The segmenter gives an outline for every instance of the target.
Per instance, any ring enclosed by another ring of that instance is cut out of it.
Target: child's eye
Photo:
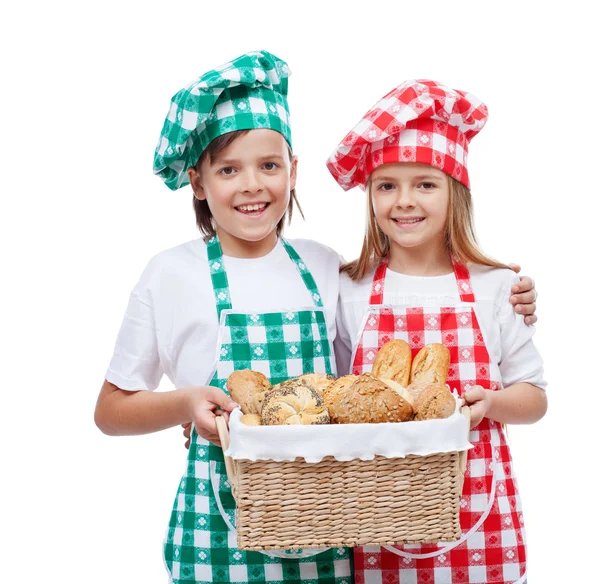
[[[393,190],[394,186],[394,184],[389,182],[385,183],[381,183],[377,188],[382,191],[389,191]]]
[[[280,166],[273,162],[266,162],[263,164],[263,168],[268,171],[275,170]]]
[[[219,168],[218,174],[225,175],[227,176],[232,175],[235,171],[236,170],[232,167],[224,167],[220,169]]]
[[[436,188],[436,186],[434,183],[428,182],[424,182],[419,185],[422,189],[429,190]]]

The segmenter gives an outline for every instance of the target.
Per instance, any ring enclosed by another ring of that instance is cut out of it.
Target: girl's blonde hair
[[[470,190],[454,178],[447,176],[449,187],[449,195],[448,210],[444,238],[446,249],[457,261],[464,264],[471,263],[500,268],[508,268],[508,266],[484,254],[478,245],[473,224],[472,205]],[[347,274],[354,281],[360,280],[384,258],[390,253],[390,241],[377,224],[375,217],[371,195],[371,181],[369,180],[366,187],[367,199],[367,222],[365,235],[360,255],[358,259],[341,266],[340,271]]]

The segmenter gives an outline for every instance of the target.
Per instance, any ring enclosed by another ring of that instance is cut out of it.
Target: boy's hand
[[[480,386],[475,385],[463,395],[463,399],[470,409],[471,425],[471,429],[475,428],[487,414],[491,406],[492,393],[491,390],[487,390]]]
[[[528,326],[534,324],[539,319],[535,316],[537,293],[533,279],[527,276],[522,276],[519,283],[514,285],[511,290],[512,294],[510,301],[513,305],[516,312],[525,316],[525,322]],[[521,266],[514,264],[509,264],[509,266],[517,275],[521,270]]]
[[[198,387],[191,387],[183,389],[186,394],[189,414],[198,434],[202,437],[218,446],[221,446],[215,422],[216,415],[224,415],[228,421],[228,414],[239,405],[235,402],[220,389],[212,386],[202,386]],[[184,424],[184,436],[188,439],[186,443],[186,448],[189,448],[189,442],[191,431],[191,422],[188,429]]]

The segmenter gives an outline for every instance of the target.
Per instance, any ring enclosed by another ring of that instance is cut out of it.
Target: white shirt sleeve
[[[523,316],[516,313],[513,306],[509,301],[512,286],[520,280],[516,274],[510,274],[500,292],[498,299],[498,306],[497,321],[500,327],[501,359],[499,364],[503,385],[507,387],[516,383],[523,382],[529,383],[545,390],[547,384],[544,377],[543,361],[533,342],[532,338],[535,332],[535,327],[526,325]]]
[[[131,294],[124,318],[117,339],[113,355],[105,377],[107,381],[124,390],[153,390],[157,388],[163,375],[163,370],[160,361],[151,287],[158,275],[157,261],[154,257],[148,264]]]

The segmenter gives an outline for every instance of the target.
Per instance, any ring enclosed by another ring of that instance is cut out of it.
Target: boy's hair
[[[212,164],[219,153],[225,149],[238,138],[246,134],[249,130],[239,130],[224,134],[218,137],[211,142],[201,155],[196,165],[196,170],[199,171],[201,164],[208,155],[209,161]],[[206,200],[198,200],[194,194],[193,199],[193,205],[195,213],[197,226],[204,237],[209,238],[216,235],[216,230],[212,214]],[[277,224],[276,231],[278,238],[283,231],[286,217],[287,215],[288,224],[291,222],[294,206],[297,206],[299,212],[304,220],[304,216],[302,210],[296,196],[295,189],[290,190],[290,200],[286,213]],[[288,144],[288,149],[290,161],[294,158],[291,149]]]
[[[471,193],[469,189],[454,178],[447,176],[449,187],[449,197],[448,210],[444,238],[446,249],[458,262],[465,264],[469,262],[481,265],[502,268],[508,268],[508,266],[485,255],[478,245],[473,224]],[[378,265],[381,260],[389,254],[390,248],[390,243],[389,239],[378,226],[375,218],[371,195],[371,182],[369,178],[366,189],[367,199],[367,220],[366,231],[360,255],[358,259],[341,266],[340,271],[347,274],[352,280],[357,281],[363,279],[369,271]]]

